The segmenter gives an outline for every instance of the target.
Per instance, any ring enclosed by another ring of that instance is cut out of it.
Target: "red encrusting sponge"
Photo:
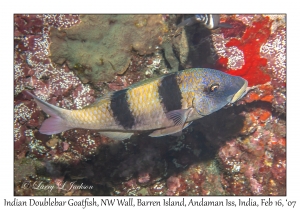
[[[263,44],[266,43],[270,35],[270,26],[271,22],[268,17],[263,17],[258,21],[253,23],[251,27],[247,28],[243,36],[239,39],[234,38],[229,41],[226,45],[226,47],[230,47],[235,46],[239,49],[244,52],[244,59],[245,63],[241,69],[233,70],[229,69],[223,70],[227,73],[233,75],[240,76],[247,80],[250,86],[258,85],[259,84],[263,84],[271,80],[269,73],[264,71],[267,65],[267,59],[260,57],[260,49]],[[217,65],[223,67],[227,65],[228,59],[222,57],[217,61]]]

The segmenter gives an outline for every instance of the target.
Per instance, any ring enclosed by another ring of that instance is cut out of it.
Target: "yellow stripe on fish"
[[[105,99],[99,103],[95,106],[86,107],[85,109],[81,110],[72,110],[68,116],[69,117],[70,125],[71,127],[75,127],[80,125],[81,128],[94,129],[98,129],[100,123],[103,127],[108,127],[115,123],[115,121],[113,117],[109,108],[110,106],[111,101],[109,99]]]
[[[157,128],[160,126],[161,122],[157,121],[153,123],[150,122],[154,119],[158,119],[160,116],[164,115],[164,111],[161,102],[158,91],[160,80],[155,80],[150,82],[145,83],[134,88],[129,88],[126,93],[128,98],[127,102],[129,111],[127,116],[124,114],[124,121],[132,117],[134,119],[134,123],[128,128],[135,130],[146,130]]]
[[[68,110],[60,108],[42,101],[30,93],[37,103],[51,118],[46,119],[40,128],[40,132],[46,134],[52,134],[59,133],[74,128],[97,129],[103,134],[114,139],[122,140],[128,138],[134,133],[138,131],[154,131],[149,135],[154,137],[180,133],[185,128],[194,120],[202,117],[220,109],[227,104],[239,99],[245,92],[248,83],[243,78],[229,75],[217,70],[197,68],[185,70],[135,84],[123,90],[113,92],[99,99],[99,101],[80,110]]]

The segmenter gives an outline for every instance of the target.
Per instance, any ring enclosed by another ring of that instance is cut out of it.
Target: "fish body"
[[[152,131],[150,136],[155,137],[179,133],[193,121],[216,111],[228,104],[236,101],[245,93],[248,82],[240,77],[232,76],[217,70],[202,68],[195,68],[181,71],[163,76],[156,79],[151,79],[133,85],[125,89],[113,92],[101,98],[96,102],[79,110],[68,110],[57,107],[41,100],[29,93],[36,101],[39,106],[52,117],[45,120],[40,129],[41,133],[50,135],[62,132],[74,128],[97,129],[104,135],[114,139],[121,140],[128,138],[134,133],[140,131]]]
[[[229,24],[224,23],[220,23],[220,15],[214,14],[197,14],[192,17],[185,20],[177,26],[179,27],[184,26],[188,26],[192,25],[196,23],[202,23],[206,28],[211,29],[215,29],[219,27],[229,28],[233,27]]]

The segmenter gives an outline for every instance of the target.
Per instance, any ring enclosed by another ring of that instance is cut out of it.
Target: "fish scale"
[[[183,99],[181,101],[182,105],[182,109],[187,109],[188,107],[192,107],[193,105],[193,100],[195,96],[194,92],[182,92],[182,97]]]
[[[114,125],[115,125],[115,121],[111,114],[110,113],[110,109],[106,108],[110,106],[110,100],[104,100],[96,106],[95,105],[79,110],[72,110],[70,114],[69,116],[68,114],[68,122],[70,122],[71,123],[67,126],[73,127],[77,127],[89,129],[98,129],[100,124],[103,128],[104,128],[108,129],[109,128]]]
[[[245,94],[248,82],[242,78],[237,76],[232,76],[217,70],[196,68],[198,69],[190,69],[166,75],[159,78],[149,80],[135,84],[125,89],[113,92],[101,98],[95,103],[80,110],[68,110],[57,107],[41,100],[32,94],[28,92],[35,100],[40,107],[52,117],[45,120],[40,128],[40,132],[46,134],[56,134],[74,128],[95,129],[99,130],[101,134],[117,140],[122,140],[128,138],[136,132],[145,131],[152,131],[149,136],[155,137],[181,133],[181,130],[189,126],[192,121],[207,115],[220,109],[229,103],[233,103]]]
[[[160,81],[161,80],[156,80],[131,89],[128,89],[127,93],[128,99],[128,103],[133,115],[134,115],[135,121],[134,129],[153,129],[157,128],[157,124],[152,126],[150,122],[148,121],[152,121],[153,117],[155,118],[159,118],[159,117],[164,115],[164,111],[162,106],[160,102],[160,99],[156,93],[158,92],[158,88]]]

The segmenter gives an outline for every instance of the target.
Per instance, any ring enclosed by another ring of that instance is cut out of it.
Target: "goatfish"
[[[123,140],[129,138],[135,133],[143,131],[147,131],[151,132],[149,136],[154,137],[169,135],[178,135],[195,120],[204,117],[241,98],[245,93],[247,88],[248,82],[244,79],[238,76],[233,76],[220,71],[206,68],[193,68],[165,75],[158,78],[152,79],[137,83],[125,89],[109,93],[90,105],[78,110],[69,110],[58,107],[41,100],[31,93],[27,91],[27,93],[33,97],[40,108],[51,117],[46,119],[42,124],[39,130],[40,133],[49,135],[59,133],[73,128],[96,129],[103,135],[116,140]]]
[[[227,28],[231,28],[233,27],[229,24],[225,23],[220,23],[220,15],[214,14],[197,14],[192,17],[185,20],[178,25],[178,27],[186,26],[190,26],[196,23],[200,23],[204,25],[206,28],[211,29],[215,29],[219,27]]]

